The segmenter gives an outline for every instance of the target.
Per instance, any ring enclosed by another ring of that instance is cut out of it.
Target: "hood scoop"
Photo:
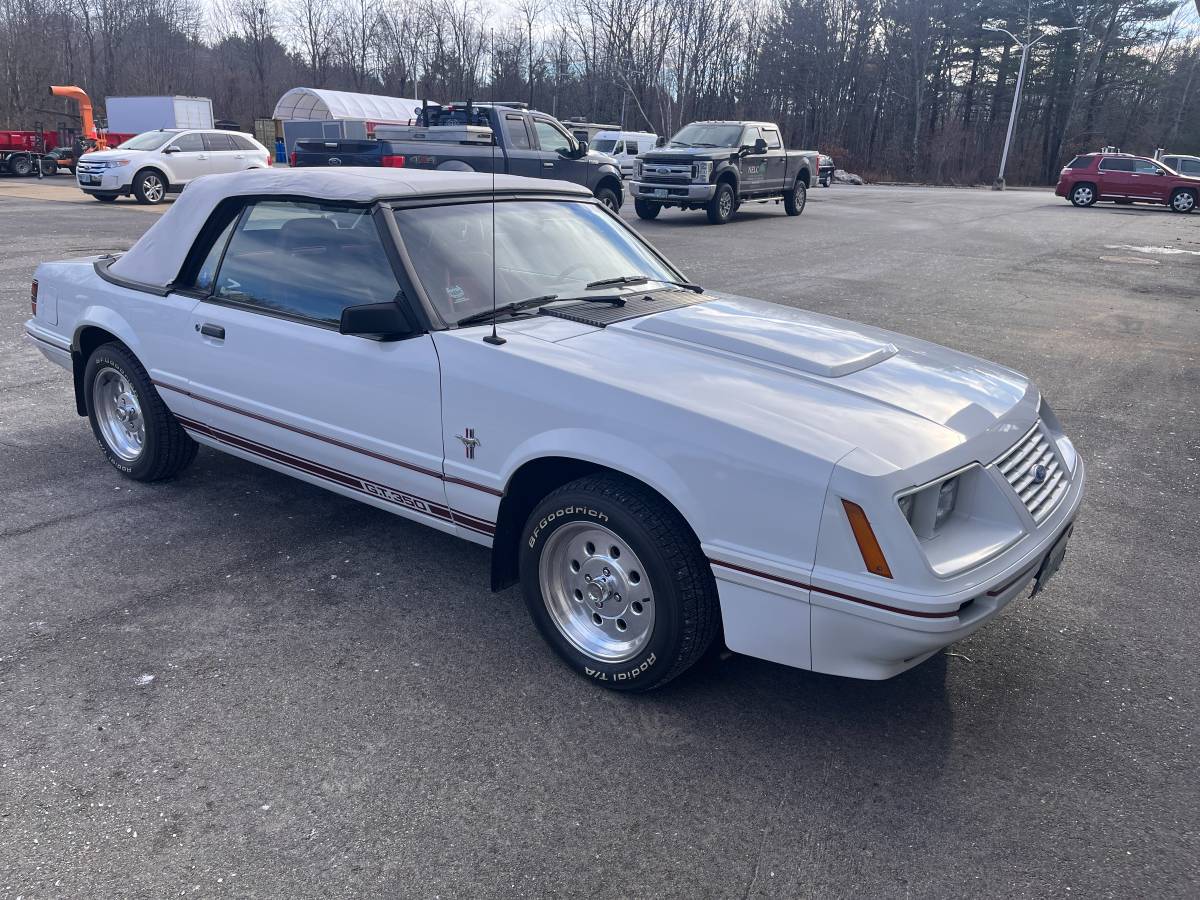
[[[633,326],[632,330],[676,340],[824,377],[835,378],[863,370],[892,357],[900,351],[894,344],[878,340],[850,323],[762,302],[738,298],[738,300],[720,300],[667,312],[647,318]]]

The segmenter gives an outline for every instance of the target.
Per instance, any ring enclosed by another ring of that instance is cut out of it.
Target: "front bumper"
[[[77,168],[76,175],[77,186],[84,192],[90,194],[108,194],[129,192],[129,185],[122,183],[123,170],[112,171],[108,170],[101,170],[94,172],[86,172]],[[96,181],[83,182],[82,178],[95,177]]]
[[[726,642],[730,650],[788,665],[841,676],[877,680],[895,676],[981,628],[1030,587],[1044,559],[1063,532],[1073,524],[1082,499],[1086,477],[1084,463],[1080,457],[1069,492],[1036,534],[1001,557],[1002,564],[993,567],[989,576],[968,589],[945,595],[925,596],[879,590],[882,579],[872,579],[873,590],[865,591],[863,583],[835,583],[812,573],[789,572],[764,561],[733,557],[729,548],[705,547],[717,580]]]
[[[658,183],[635,180],[629,180],[629,192],[634,198],[665,203],[687,203],[706,204],[712,197],[717,187],[710,183],[692,183],[688,184]]]

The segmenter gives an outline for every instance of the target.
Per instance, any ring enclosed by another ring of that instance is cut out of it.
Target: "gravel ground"
[[[650,696],[609,695],[563,668],[535,634],[516,591],[487,592],[487,551],[207,449],[179,482],[149,487],[127,481],[106,465],[72,402],[69,378],[22,342],[30,275],[38,260],[127,247],[156,217],[128,202],[102,206],[63,187],[0,186],[0,534],[0,897],[336,896],[1019,897],[1194,897],[1200,894],[1197,746],[1200,465],[1200,218],[1146,208],[1075,209],[1046,192],[867,187],[818,189],[798,221],[772,207],[750,207],[729,227],[707,227],[702,214],[670,212],[638,227],[700,283],[904,331],[1014,366],[1039,382],[1090,465],[1090,487],[1064,568],[1046,593],[1019,601],[987,629],[898,678],[880,683],[846,681],[734,656]]]

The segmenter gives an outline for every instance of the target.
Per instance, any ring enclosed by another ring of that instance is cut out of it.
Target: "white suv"
[[[181,191],[192,179],[208,174],[225,173],[271,166],[272,157],[268,150],[247,133],[216,130],[175,130],[146,131],[110,150],[87,153],[81,157],[76,167],[77,184],[85,192],[102,201],[110,202],[123,195],[133,195],[139,203],[160,204],[168,193]]]

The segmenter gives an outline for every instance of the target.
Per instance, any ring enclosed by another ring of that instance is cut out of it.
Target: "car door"
[[[1150,160],[1144,159],[1135,159],[1133,175],[1137,199],[1150,199],[1166,203],[1170,191],[1171,181],[1163,167]]]
[[[209,156],[207,172],[211,174],[240,171],[244,167],[243,162],[245,154],[234,142],[230,134],[219,132],[203,132],[202,137]]]
[[[398,340],[379,340],[338,333],[341,310],[348,306],[404,299],[401,284],[371,209],[301,201],[260,200],[246,205],[215,243],[191,282],[200,299],[190,315],[190,351],[185,362],[195,418],[184,423],[194,434],[242,456],[447,531],[455,531],[444,491],[438,359],[429,333]]]
[[[766,159],[767,168],[766,173],[766,185],[769,190],[781,192],[785,190],[785,183],[787,179],[787,160],[779,132],[774,128],[763,127],[760,132],[767,143],[768,149]]]
[[[566,133],[557,123],[547,117],[533,116],[531,120],[537,138],[542,166],[542,177],[550,177],[585,185],[588,181],[588,160],[586,155],[581,158],[571,158],[578,146],[577,141]]]
[[[740,159],[740,193],[761,193],[769,189],[767,156],[751,152]],[[753,147],[756,141],[763,136],[758,126],[748,126],[744,129],[740,142],[741,147]]]
[[[1100,196],[1106,198],[1128,198],[1137,186],[1133,175],[1134,164],[1132,158],[1105,157],[1101,159],[1097,171],[1098,188]]]
[[[173,139],[163,151],[167,158],[167,164],[171,171],[171,184],[185,184],[195,178],[209,173],[208,163],[209,157],[201,132],[186,132]]]
[[[518,113],[504,113],[503,118],[505,149],[508,160],[508,174],[539,178],[543,176],[543,161],[541,152],[534,147],[532,138],[526,126],[525,117]]]

